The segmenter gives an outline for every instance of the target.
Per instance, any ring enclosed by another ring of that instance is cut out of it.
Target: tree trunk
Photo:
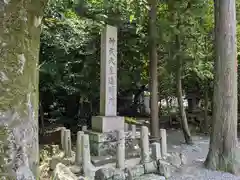
[[[185,141],[188,144],[193,144],[191,136],[188,125],[188,123],[185,110],[183,103],[182,83],[182,59],[181,59],[178,54],[177,58],[177,62],[178,64],[176,76],[177,86],[177,96],[179,109],[181,117],[181,124]],[[181,46],[179,37],[180,36],[176,35],[176,48],[179,52],[181,50]]]
[[[39,128],[40,130],[40,135],[43,135],[44,133],[44,127],[45,129],[44,122],[44,111],[42,103],[40,102],[39,104],[40,108],[39,106],[40,119],[41,127]]]
[[[167,114],[169,118],[169,122],[170,128],[172,126],[172,122],[171,113],[171,109],[168,97],[165,97],[165,99],[167,107]]]
[[[181,117],[181,124],[185,141],[187,144],[191,144],[193,143],[191,137],[191,136],[188,125],[185,109],[183,104],[183,100],[182,85],[182,79],[181,81],[182,75],[182,66],[180,62],[177,72],[177,77],[176,75],[177,79],[176,77],[177,83],[177,96],[179,109]]]
[[[209,129],[208,114],[208,89],[206,88],[204,92],[204,131],[207,133]]]
[[[19,0],[14,0],[8,1],[4,0],[0,0],[0,20],[1,24],[0,29],[0,92],[0,162],[0,175],[1,179],[38,179],[39,148],[38,145],[38,81],[39,77],[38,70],[38,64],[40,37],[40,27],[44,5],[43,1]]]
[[[157,48],[157,42],[156,44],[157,38],[156,20],[157,12],[157,1],[155,0],[149,0],[150,7],[149,18],[149,42],[150,70],[150,75],[151,95],[150,105],[151,111],[151,133],[152,137],[157,138],[159,137],[159,123],[158,110],[159,112],[158,103],[158,73],[157,69],[158,65]]]
[[[240,172],[240,170],[237,165],[237,159],[236,155],[237,151],[237,82],[236,59],[237,52],[236,39],[236,17],[235,0],[228,1],[224,0],[215,0],[215,47],[216,53],[215,70],[214,93],[214,99],[213,124],[211,136],[210,141],[210,146],[207,158],[205,162],[206,167],[215,170],[219,170],[228,172],[236,174]]]

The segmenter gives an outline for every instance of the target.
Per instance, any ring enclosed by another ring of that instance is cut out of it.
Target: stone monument
[[[88,133],[90,138],[90,143],[91,153],[96,156],[102,156],[116,153],[116,147],[109,141],[113,141],[117,140],[116,131],[124,130],[124,117],[117,116],[117,28],[112,26],[106,25],[101,35],[101,75],[100,84],[101,82],[100,91],[100,116],[92,117],[91,124],[92,122],[92,130],[87,130],[86,133]],[[115,152],[109,152],[115,150]]]

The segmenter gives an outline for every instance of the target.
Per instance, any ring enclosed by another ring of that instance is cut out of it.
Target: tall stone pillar
[[[90,136],[91,152],[95,155],[104,155],[111,154],[109,147],[109,143],[102,143],[110,140],[117,140],[116,135],[116,131],[124,130],[124,117],[117,116],[117,28],[112,26],[106,25],[101,35],[101,77],[100,82],[101,80],[100,93],[100,116],[92,117],[92,130],[88,131]],[[112,154],[116,153],[116,149],[112,149]]]

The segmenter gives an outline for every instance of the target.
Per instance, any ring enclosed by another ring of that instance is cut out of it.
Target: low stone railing
[[[90,146],[89,139],[89,135],[83,132],[88,130],[85,126],[77,134],[76,149],[76,153],[73,152],[71,148],[71,134],[70,130],[63,128],[61,131],[61,147],[64,153],[62,163],[70,167],[71,171],[76,174],[85,177],[89,180],[106,180],[110,178],[117,180],[131,180],[135,178],[144,174],[153,173],[157,173],[168,178],[171,174],[171,172],[174,168],[178,167],[183,163],[180,155],[176,155],[174,160],[167,152],[167,138],[165,129],[160,129],[160,143],[156,142],[150,145],[149,132],[148,128],[145,126],[141,126],[140,135],[139,139],[140,143],[141,154],[140,156],[141,160],[139,164],[132,168],[127,167],[125,163],[126,162],[125,147],[125,134],[124,130],[117,131],[116,162],[116,168],[98,168],[94,166],[91,161]],[[131,139],[136,139],[136,125],[130,124],[132,133]],[[128,131],[129,125],[125,124],[125,131]],[[57,165],[57,160],[52,166]],[[178,162],[176,165],[176,158],[178,158]]]

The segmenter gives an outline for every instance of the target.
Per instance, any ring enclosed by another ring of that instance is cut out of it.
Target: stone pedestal
[[[117,131],[101,133],[88,130],[85,133],[89,134],[90,144],[90,150],[92,155],[95,156],[116,156],[117,150]],[[127,152],[133,149],[134,149],[134,145],[131,132],[125,132],[125,149]]]
[[[91,121],[92,125],[92,130],[96,132],[110,132],[118,130],[124,130],[124,117],[116,116],[94,116]]]
[[[88,130],[84,133],[89,134],[90,146],[90,150],[92,155],[95,156],[116,156],[117,150],[117,131],[122,130],[124,131],[124,117],[114,116],[116,117],[106,116],[95,116],[97,117],[92,117],[92,130]],[[138,144],[137,140],[134,138],[139,138],[139,134],[137,135],[135,129],[134,131],[130,131],[124,132],[125,134],[125,145],[126,155],[128,158],[128,152],[132,152],[136,149],[136,144]]]
[[[124,117],[114,116],[94,116],[96,117],[92,117],[92,130],[89,130],[85,132],[85,133],[89,134],[90,144],[90,148],[91,154],[95,156],[99,156],[116,155],[117,131],[119,130],[123,130],[124,132]]]

